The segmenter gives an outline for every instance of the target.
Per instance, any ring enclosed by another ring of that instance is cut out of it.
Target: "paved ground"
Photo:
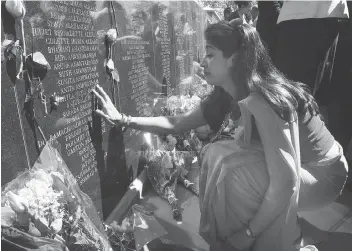
[[[307,221],[303,228],[307,236],[311,236],[311,238],[321,242],[316,245],[319,251],[333,251],[337,250],[342,251],[352,251],[352,192],[345,190],[338,200],[330,205],[320,210],[307,213],[302,213],[301,216]]]
[[[182,187],[180,185],[177,189],[177,194],[178,202],[181,208],[182,218],[182,223],[176,222],[172,217],[172,213],[171,208],[167,202],[158,196],[150,188],[141,203],[145,207],[155,212],[156,218],[169,234],[161,239],[165,243],[174,243],[178,244],[201,251],[207,251],[209,248],[208,244],[198,235],[198,228],[200,219],[200,215],[198,197],[194,196],[191,192]],[[190,174],[190,180],[194,181],[198,186],[198,169],[193,169]]]
[[[301,213],[300,215],[304,220],[302,224],[302,229],[307,241],[313,240],[320,251],[352,251],[352,193],[346,190],[333,204],[320,210],[307,213]],[[188,191],[180,186],[177,191],[180,205],[182,209],[183,223],[179,224],[173,219],[171,209],[167,202],[160,198],[150,189],[141,204],[154,211],[156,216],[159,221],[169,233],[162,241],[166,242],[171,239],[174,243],[183,244],[189,247],[197,250],[204,251],[208,250],[208,246],[201,237],[197,234],[200,215],[198,198],[194,196]],[[197,169],[194,169],[191,174],[191,178],[197,183]]]

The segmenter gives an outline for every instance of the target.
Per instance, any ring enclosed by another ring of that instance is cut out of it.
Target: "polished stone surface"
[[[27,55],[33,55],[37,63],[39,52],[51,67],[45,72],[31,68],[27,71],[32,80],[32,86],[23,80],[16,80],[16,93],[18,100],[14,100],[15,93],[9,78],[3,78],[2,89],[2,118],[3,138],[2,145],[3,152],[2,159],[2,182],[5,183],[14,178],[17,172],[31,166],[36,160],[46,140],[55,139],[60,143],[62,156],[83,191],[91,197],[101,216],[106,218],[128,190],[128,185],[142,172],[138,167],[138,154],[144,139],[138,131],[129,129],[125,132],[111,126],[92,113],[98,106],[89,93],[97,83],[102,86],[120,111],[133,116],[155,116],[154,103],[156,98],[188,92],[189,85],[200,83],[199,79],[194,77],[193,61],[198,61],[204,56],[204,44],[203,33],[206,22],[205,12],[195,1],[40,1],[25,1],[26,12],[23,28]],[[27,89],[32,91],[33,104],[26,102],[27,114],[34,112],[35,118],[44,135],[44,139],[33,121],[33,116],[25,116],[24,108]],[[111,28],[118,31],[118,40],[111,47],[106,44],[105,35]],[[109,77],[105,67],[108,58],[113,62],[112,77]],[[18,19],[14,26],[18,38],[21,34],[21,27]],[[2,18],[3,25],[11,28],[11,20]],[[13,66],[12,71],[8,71],[9,77],[14,78],[16,73]],[[19,115],[23,122],[23,131],[19,126]],[[27,63],[33,64],[30,58]]]

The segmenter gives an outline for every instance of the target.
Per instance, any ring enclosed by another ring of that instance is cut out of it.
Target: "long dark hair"
[[[251,26],[246,24],[240,25],[231,25],[226,21],[220,21],[220,22],[209,25],[205,32],[205,37],[208,42],[223,52],[224,57],[228,58],[234,54],[234,69],[232,73],[232,78],[234,82],[243,92],[243,98],[252,93],[260,94],[270,105],[280,117],[289,122],[289,114],[296,110],[299,116],[304,115],[308,110],[314,114],[318,114],[318,106],[307,85],[289,80],[274,66],[256,30]]]

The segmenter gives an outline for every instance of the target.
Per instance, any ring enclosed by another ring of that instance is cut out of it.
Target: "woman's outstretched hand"
[[[95,109],[95,113],[101,116],[107,120],[110,123],[114,124],[121,121],[122,117],[121,113],[117,110],[115,106],[112,102],[110,98],[103,89],[103,88],[98,85],[96,85],[96,89],[92,89],[92,93],[97,97],[102,107],[101,110],[97,109],[96,111]]]

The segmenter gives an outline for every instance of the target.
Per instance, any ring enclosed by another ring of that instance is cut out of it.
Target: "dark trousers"
[[[306,19],[285,21],[278,24],[278,29],[276,46],[274,59],[274,63],[278,69],[284,73],[289,79],[307,84],[311,89],[319,104],[323,105],[327,103],[329,98],[329,89],[331,85],[331,78],[334,64],[336,45],[338,40],[339,28],[339,24],[338,19],[328,18],[322,19]]]
[[[260,36],[262,41],[266,46],[269,53],[271,59],[274,59],[274,54],[276,46],[277,36],[277,21],[280,11],[282,5],[281,1],[259,1],[258,6],[260,14],[258,17],[256,28]]]
[[[335,138],[343,146],[346,155],[349,143],[349,142],[352,137],[352,20],[346,20],[341,23],[339,35],[339,40],[337,45],[334,71],[332,77],[332,87],[330,90],[330,94],[332,97],[329,103],[328,108],[329,128]]]
[[[349,142],[352,136],[352,45],[352,27],[351,20],[338,21],[337,19],[314,19],[292,20],[283,22],[278,25],[278,30],[274,61],[276,67],[280,70],[290,79],[308,84],[319,104],[327,107],[326,112],[328,119],[328,128],[335,138],[342,146],[346,155]],[[350,168],[350,177],[351,175],[351,166]]]
[[[257,26],[257,30],[259,34],[261,39],[264,44],[265,45],[270,57],[273,61],[274,58],[277,38],[277,27],[275,26],[267,26],[269,27],[261,26],[261,24],[258,28],[258,24],[259,20],[258,18]]]

